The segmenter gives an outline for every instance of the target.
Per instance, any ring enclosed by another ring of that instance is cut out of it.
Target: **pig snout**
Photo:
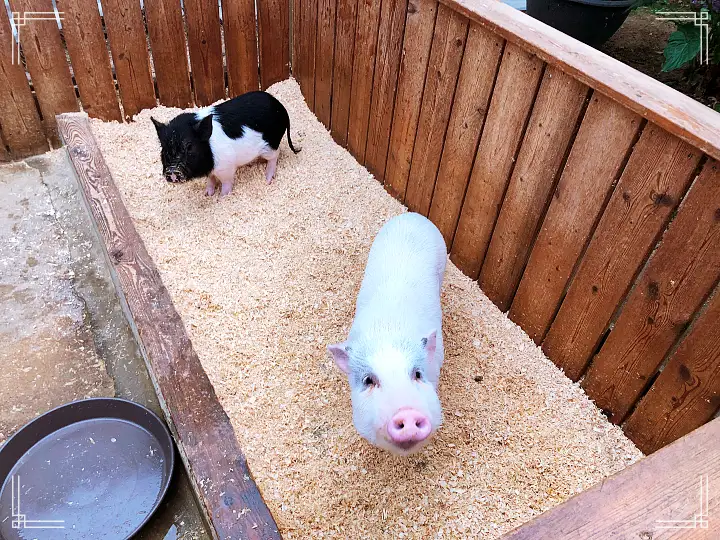
[[[423,441],[428,438],[432,431],[432,426],[428,417],[416,410],[411,408],[400,409],[387,424],[387,431],[390,438],[393,443],[404,450],[408,450],[418,443]]]
[[[172,168],[165,171],[164,175],[167,182],[174,183],[180,183],[186,181],[185,176],[181,170],[176,168]]]

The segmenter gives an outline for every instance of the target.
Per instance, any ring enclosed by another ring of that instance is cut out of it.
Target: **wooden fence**
[[[223,2],[221,18],[218,0],[185,0],[182,10],[180,0],[145,0],[143,9],[139,0],[102,0],[102,16],[96,0],[57,0],[58,11],[62,13],[62,32],[54,20],[33,20],[31,13],[53,13],[52,0],[10,0],[11,10],[20,16],[29,15],[20,29],[21,62],[14,61],[11,53],[14,41],[9,18],[4,6],[0,13],[0,160],[14,159],[41,152],[59,143],[55,116],[60,113],[83,110],[91,116],[107,120],[130,118],[141,110],[160,104],[184,108],[193,105],[207,105],[223,98],[266,87],[290,76],[290,3],[284,0],[257,0],[257,14],[254,0],[233,0]]]
[[[160,0],[103,0],[101,15],[94,0],[56,0],[63,17],[61,32],[55,21],[28,21],[21,29],[22,62],[12,62],[13,37],[7,12],[0,12],[0,159],[8,160],[40,152],[58,143],[55,114],[80,110],[104,120],[122,120],[158,103],[178,107],[204,105],[288,78],[292,51],[294,72],[309,106],[336,138],[411,210],[430,216],[445,237],[452,260],[519,324],[572,379],[581,381],[589,396],[646,452],[652,452],[710,420],[720,408],[720,293],[720,115],[685,96],[495,0],[256,0],[224,1],[221,13],[214,0]],[[17,13],[52,11],[51,0],[9,0]]]
[[[573,380],[580,380],[587,393],[646,452],[652,452],[711,420],[720,408],[720,293],[720,115],[648,77],[494,0],[294,0],[294,73],[310,107],[331,132],[397,199],[433,220],[446,239],[453,262],[478,283],[491,300],[510,315]]]

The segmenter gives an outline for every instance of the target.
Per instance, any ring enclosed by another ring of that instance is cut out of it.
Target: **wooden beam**
[[[697,538],[720,538],[720,492],[717,488],[720,478],[720,419],[716,419],[657,452],[504,536],[502,540],[543,540],[620,538],[625,539],[646,539],[671,537],[675,540]],[[668,523],[668,521],[685,521],[685,528],[680,528],[681,523]]]
[[[135,228],[92,133],[87,115],[79,113],[58,115],[59,130],[77,174],[84,198],[100,237],[104,242],[111,272],[122,304],[142,351],[162,407],[173,434],[196,495],[215,539],[265,540],[281,538],[278,529],[253,480],[229,419],[222,407],[193,347],[178,313],[154,263]]]
[[[558,67],[581,82],[595,89],[715,158],[720,160],[720,114],[693,99],[577,40],[497,0],[440,0],[445,4],[462,13],[550,64]]]

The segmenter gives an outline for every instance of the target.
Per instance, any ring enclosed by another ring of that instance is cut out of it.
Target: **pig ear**
[[[213,130],[212,121],[213,117],[210,115],[204,118],[195,124],[193,127],[194,130],[201,141],[206,142],[209,140]]]
[[[345,374],[349,374],[349,358],[347,342],[340,342],[342,343],[332,344],[327,347],[328,351],[332,354],[334,360],[339,369],[345,373]]]
[[[422,345],[426,352],[426,357],[429,365],[434,365],[435,363],[436,343],[437,339],[436,338],[437,334],[435,330],[434,330],[421,340]]]
[[[166,126],[166,125],[152,117],[151,118],[151,119],[156,129],[158,136],[160,136],[162,131]]]

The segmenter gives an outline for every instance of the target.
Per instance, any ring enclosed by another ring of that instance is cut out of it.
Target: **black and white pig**
[[[418,213],[405,213],[391,219],[381,228],[372,245],[356,305],[355,316],[347,341],[327,346],[336,364],[349,377],[354,424],[359,434],[374,445],[400,455],[408,455],[422,448],[442,423],[442,411],[437,392],[439,374],[444,359],[440,295],[447,259],[445,242],[441,233],[431,221]]]
[[[221,197],[231,193],[236,169],[252,162],[260,157],[267,161],[266,180],[270,185],[275,173],[281,140],[287,129],[288,144],[294,153],[299,153],[293,146],[290,136],[290,121],[287,111],[281,102],[267,92],[254,91],[236,97],[220,104],[202,108],[195,113],[182,113],[165,125],[152,117],[161,145],[161,157],[164,176],[168,182],[176,183],[207,176],[206,195],[213,195],[217,186],[221,184]]]

